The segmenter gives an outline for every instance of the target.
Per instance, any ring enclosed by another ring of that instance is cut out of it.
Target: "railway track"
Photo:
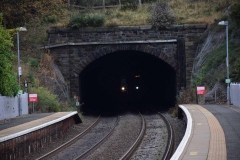
[[[144,119],[145,117],[146,123],[146,131],[143,138],[141,143],[132,156],[131,156],[127,159],[135,160],[133,159],[142,160],[146,160],[159,159],[166,160],[170,159],[171,155],[172,155],[174,143],[173,138],[173,130],[170,124],[164,116],[160,113],[154,110],[150,111],[150,113],[148,109],[147,113],[143,114]]]
[[[139,148],[141,151],[141,142],[144,146],[145,137],[149,137],[149,128],[154,128],[154,126],[148,125],[155,119],[148,115],[143,116],[139,113],[128,113],[130,114],[123,115],[116,117],[109,117],[99,118],[86,130],[75,137],[73,139],[38,159],[73,159],[77,160],[82,159],[92,160],[101,159],[103,160],[108,159],[120,159],[118,160],[133,159],[145,159],[143,155],[150,154],[141,152],[143,154],[135,156]],[[165,144],[164,151],[162,149],[161,159],[169,159],[169,155],[171,155],[171,151],[172,145],[171,138],[173,138],[169,135],[165,136],[167,140],[163,143]],[[158,114],[158,119],[162,119],[162,123],[167,124],[167,119],[163,120],[164,116]],[[169,132],[169,127],[162,127]],[[149,142],[152,143],[157,143],[155,142]],[[156,113],[154,113],[156,117]]]
[[[100,122],[103,118],[100,118],[100,115],[97,120],[94,123],[81,133],[79,134],[69,141],[65,143],[59,147],[52,151],[44,155],[37,159],[37,160],[50,159],[55,159],[57,157],[58,157],[57,159],[78,159],[82,157],[82,158],[87,155],[90,151],[94,149],[94,145],[95,147],[101,143],[104,139],[105,138],[110,135],[116,125],[117,125],[118,119],[117,117],[115,123],[113,126],[112,130],[103,138],[90,147],[88,148],[91,148],[86,150],[88,151],[82,152],[84,153],[74,157],[71,156],[69,157],[62,156],[62,157],[57,154],[61,154],[60,155],[64,154],[64,152],[68,152],[69,148],[74,148],[74,145],[79,145],[77,144],[75,143],[79,143],[78,141],[86,135],[90,133]],[[79,151],[80,150],[76,151],[79,152]]]

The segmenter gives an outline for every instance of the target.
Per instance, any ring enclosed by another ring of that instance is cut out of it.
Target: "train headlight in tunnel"
[[[123,86],[121,89],[123,92],[127,89]]]
[[[137,91],[139,88],[138,86],[135,87]]]

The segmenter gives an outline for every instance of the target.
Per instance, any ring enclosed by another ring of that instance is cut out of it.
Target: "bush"
[[[45,23],[53,23],[53,24],[57,23],[57,17],[55,16],[43,15],[42,18],[42,22]]]
[[[128,10],[133,10],[131,11],[137,10],[138,6],[138,3],[133,1],[133,2],[130,3],[128,2],[122,4],[123,6],[122,5],[121,10],[125,11]]]
[[[72,16],[68,25],[69,27],[74,28],[86,27],[90,26],[88,27],[98,27],[103,26],[104,22],[105,24],[105,19],[106,19],[104,15],[100,14],[87,14],[89,15],[81,14],[76,14]]]
[[[232,7],[231,11],[232,10],[231,14],[230,15],[236,22],[239,27],[240,25],[240,3],[236,4]]]
[[[175,19],[172,11],[171,10],[171,9],[168,4],[164,3],[157,3],[157,4],[152,6],[151,13],[151,19],[152,25],[159,29],[168,27],[172,25],[175,21]]]
[[[29,64],[31,67],[35,67],[38,68],[39,66],[39,61],[38,60],[34,58],[30,58],[29,60]]]
[[[43,87],[40,87],[36,88],[31,88],[31,93],[37,93],[38,95],[38,101],[35,106],[36,111],[41,112],[56,112],[60,111],[60,106],[57,95],[50,93],[50,91]]]

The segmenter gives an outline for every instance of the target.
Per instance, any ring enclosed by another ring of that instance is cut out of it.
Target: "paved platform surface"
[[[178,106],[184,111],[187,119],[187,126],[185,134],[180,144],[171,159],[172,160],[226,160],[227,156],[226,150],[226,146],[224,132],[221,126],[218,121],[213,114],[206,109],[199,105],[193,104],[186,104]]]
[[[235,107],[231,106],[209,105],[201,105],[213,114],[217,119],[222,127],[224,131],[226,141],[227,155],[227,160],[240,160],[240,108]]]
[[[0,128],[0,142],[2,142],[28,133],[42,128],[58,122],[75,114],[77,114],[77,112],[57,112],[55,113],[47,113],[37,114],[27,115],[22,117],[11,119],[8,121],[1,121]]]
[[[26,115],[19,117],[14,118],[6,120],[1,120],[0,123],[0,131],[4,129],[10,128],[21,124],[29,122],[35,120],[46,117],[47,116],[54,114],[55,113],[41,113],[37,114],[32,114]]]

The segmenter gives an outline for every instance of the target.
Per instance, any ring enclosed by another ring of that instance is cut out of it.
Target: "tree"
[[[14,57],[14,53],[12,52],[11,48],[13,45],[12,38],[9,33],[2,25],[2,14],[0,14],[0,94],[4,96],[16,96],[19,88],[17,82],[17,77],[16,73],[13,72],[13,68],[12,63]]]

